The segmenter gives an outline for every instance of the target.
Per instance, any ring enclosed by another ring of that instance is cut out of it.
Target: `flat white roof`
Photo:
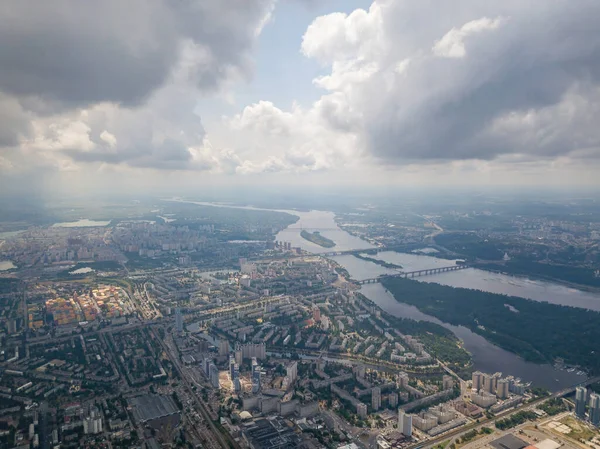
[[[555,449],[560,448],[561,444],[551,439],[546,439],[534,445],[536,448],[541,449]]]

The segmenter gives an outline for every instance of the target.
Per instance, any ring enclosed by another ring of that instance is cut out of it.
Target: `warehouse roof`
[[[527,443],[511,434],[508,434],[491,442],[490,445],[496,449],[522,449],[529,445]]]
[[[144,422],[169,416],[180,412],[171,396],[155,395],[145,395],[130,399],[130,402],[134,410],[134,415],[138,421]]]

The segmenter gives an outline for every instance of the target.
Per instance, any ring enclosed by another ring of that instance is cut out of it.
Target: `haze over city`
[[[600,449],[600,127],[600,4],[597,0],[503,1],[457,0],[6,0],[0,3],[0,449],[161,449]]]

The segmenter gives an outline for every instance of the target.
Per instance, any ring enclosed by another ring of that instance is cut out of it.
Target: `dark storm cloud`
[[[577,149],[577,141],[568,142],[556,135],[541,136],[537,141],[528,140],[526,148],[508,135],[492,131],[493,124],[508,114],[522,114],[554,107],[561,103],[569,90],[582,83],[593,89],[598,87],[600,76],[600,2],[580,1],[575,9],[571,2],[559,1],[544,4],[536,11],[515,8],[481,11],[481,15],[506,17],[498,28],[465,37],[466,56],[456,58],[433,57],[416,63],[410,76],[426,80],[428,87],[418,80],[421,98],[414,107],[408,109],[409,117],[400,112],[404,120],[388,120],[402,110],[405,99],[409,105],[415,104],[405,86],[399,87],[397,101],[387,105],[381,116],[383,120],[370,123],[368,128],[371,147],[375,154],[386,159],[492,159],[502,154],[516,152],[535,153],[540,156],[566,154]],[[600,142],[600,134],[597,126],[582,130],[597,146]],[[528,123],[515,124],[514,131]]]
[[[42,1],[34,0],[7,0],[0,5],[0,91],[19,97],[34,96],[70,106],[83,106],[98,102],[108,101],[129,105],[139,104],[153,91],[164,83],[178,59],[183,41],[196,46],[199,57],[190,66],[191,80],[202,88],[214,88],[232,67],[246,72],[249,68],[246,52],[251,47],[256,28],[272,2],[265,0],[113,0],[91,1],[69,0]]]
[[[250,54],[257,36],[272,10],[274,0],[112,0],[92,1],[70,0],[8,0],[0,3],[0,148],[14,147],[7,155],[22,168],[40,161],[51,162],[55,157],[66,156],[76,162],[102,163],[164,169],[202,168],[213,163],[193,161],[189,147],[202,145],[205,132],[199,118],[194,112],[201,93],[218,91],[224,83],[249,76],[252,70]],[[36,152],[44,157],[30,158]]]

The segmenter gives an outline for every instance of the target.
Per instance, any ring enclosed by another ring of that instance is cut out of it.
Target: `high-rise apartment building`
[[[576,388],[575,407],[575,412],[577,416],[581,418],[585,418],[585,414],[587,399],[587,391],[586,387],[580,386]]]
[[[407,373],[401,372],[398,376],[398,386],[402,388],[407,386],[409,382],[409,377]]]
[[[209,367],[209,376],[210,382],[213,388],[220,389],[219,373],[218,369],[214,363],[211,363]]]
[[[596,393],[590,393],[589,410],[589,415],[591,423],[596,426],[600,426],[600,395]]]
[[[477,371],[472,374],[472,386],[473,390],[478,391],[482,388],[483,384],[483,373]]]
[[[261,387],[261,370],[256,358],[252,358],[252,372],[251,376],[252,380],[252,393],[256,394],[260,391]]]
[[[297,377],[297,368],[298,364],[297,361],[292,361],[286,368],[286,374],[289,379],[290,384],[292,384],[296,381]]]
[[[499,399],[504,399],[508,398],[509,394],[509,381],[505,379],[499,379],[497,385],[496,394]]]
[[[257,343],[255,344],[251,343],[247,344],[241,346],[242,354],[244,359],[250,359],[254,357],[260,360],[264,360],[266,357],[266,348],[265,343]]]
[[[183,318],[181,314],[181,310],[180,308],[176,308],[175,313],[175,325],[177,333],[182,334],[183,332]]]
[[[449,375],[444,375],[443,378],[442,382],[442,386],[443,390],[448,390],[453,388],[454,386],[454,379]]]
[[[218,351],[219,356],[226,356],[230,351],[229,341],[226,339],[221,339],[219,342],[219,353]]]
[[[357,404],[357,414],[359,417],[363,419],[367,417],[367,405],[361,402]]]
[[[233,368],[233,379],[232,377],[233,382],[234,390],[236,393],[240,393],[242,388],[241,385],[240,377],[239,372],[239,366],[234,361]]]
[[[230,377],[233,383],[234,378],[235,360],[235,358],[234,357],[230,355],[229,364],[229,371]]]
[[[486,392],[489,393],[494,393],[493,383],[494,381],[493,376],[487,374],[483,374],[483,384],[481,388],[482,389]]]
[[[397,407],[398,403],[398,394],[395,392],[393,392],[388,395],[388,402],[390,407],[394,409]]]
[[[398,428],[399,432],[408,437],[412,436],[412,415],[407,414],[404,410],[398,408]]]
[[[374,387],[372,390],[372,409],[375,411],[379,410],[381,406],[381,389],[378,387]]]

